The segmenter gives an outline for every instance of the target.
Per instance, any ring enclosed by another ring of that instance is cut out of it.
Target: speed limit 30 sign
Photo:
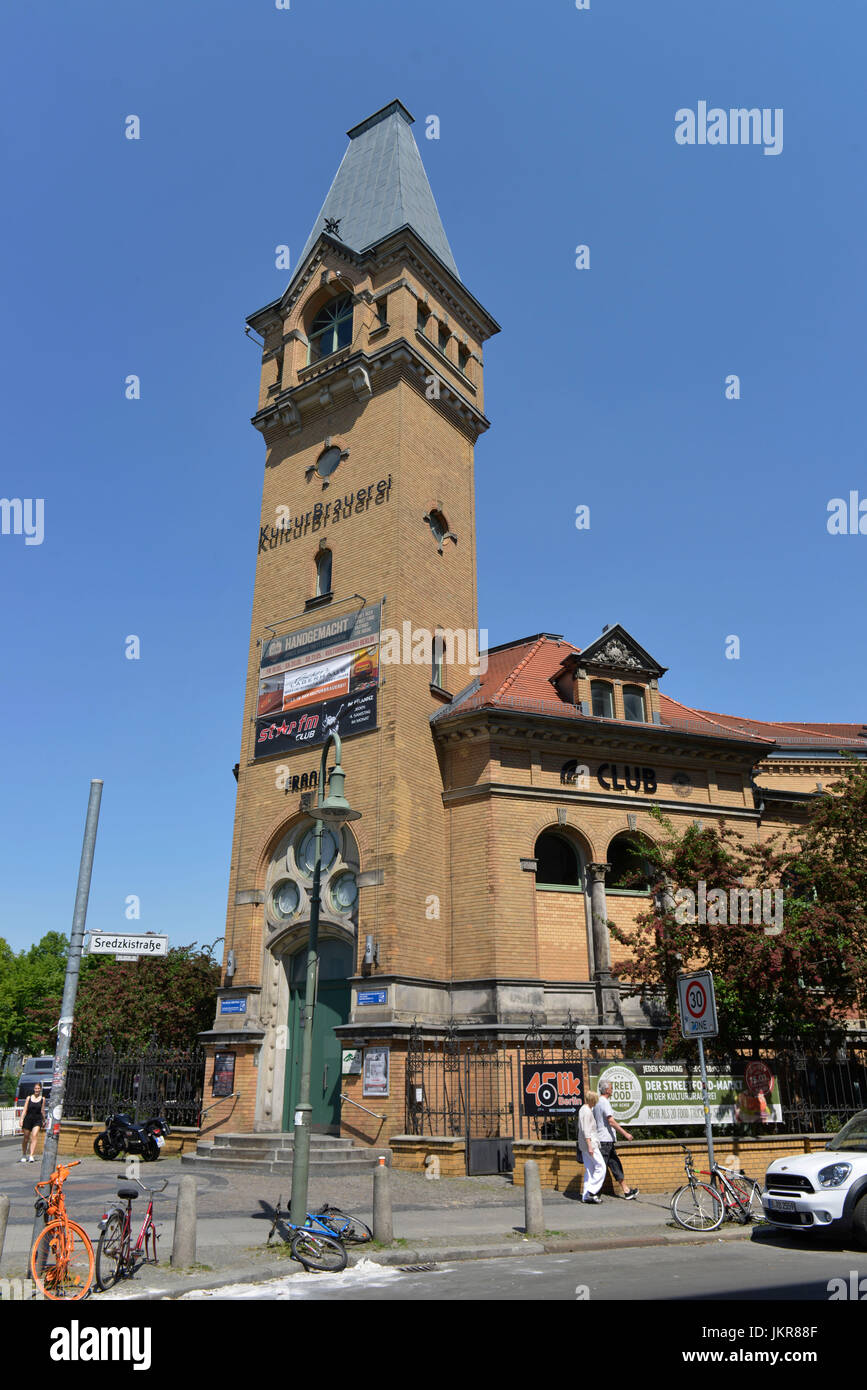
[[[718,1026],[712,973],[708,971],[700,971],[678,977],[678,1002],[682,1036],[686,1039],[701,1037],[715,1037],[718,1032]]]

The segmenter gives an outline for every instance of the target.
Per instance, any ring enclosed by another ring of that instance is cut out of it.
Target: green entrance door
[[[338,1133],[340,1122],[341,1062],[342,1047],[333,1029],[349,1020],[351,992],[347,977],[353,972],[354,953],[349,945],[326,938],[319,941],[319,982],[314,1018],[310,1098],[312,1109],[311,1125],[314,1131]],[[294,1109],[300,1099],[300,1078],[303,1037],[304,984],[307,952],[305,948],[290,959],[289,1047],[283,1121],[284,1130],[291,1131],[294,1126]]]

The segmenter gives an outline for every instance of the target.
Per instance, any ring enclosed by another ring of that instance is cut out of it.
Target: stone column
[[[623,1021],[620,1007],[619,990],[611,975],[610,949],[605,891],[605,877],[611,866],[606,862],[598,862],[587,865],[591,883],[591,905],[594,954],[594,979],[596,984],[598,1021],[603,1026],[622,1026]]]

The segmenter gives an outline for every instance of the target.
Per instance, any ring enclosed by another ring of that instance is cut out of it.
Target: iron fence
[[[523,1064],[557,1072],[568,1069],[582,1074],[585,1088],[606,1064],[639,1060],[686,1066],[699,1084],[696,1053],[664,1056],[652,1047],[641,1058],[633,1047],[628,1054],[614,1046],[579,1048],[571,1019],[562,1030],[542,1029],[532,1021],[523,1039],[505,1041],[475,1034],[452,1021],[443,1034],[426,1037],[418,1026],[411,1030],[407,1059],[406,1133],[480,1139],[575,1139],[575,1118],[525,1114],[522,1102]],[[737,1124],[719,1127],[743,1133],[833,1133],[858,1111],[867,1108],[867,1035],[851,1034],[842,1045],[809,1051],[788,1039],[762,1049],[761,1057],[778,1081],[782,1121],[740,1118]],[[757,1053],[747,1048],[709,1059],[739,1075]],[[670,1132],[685,1134],[702,1126],[698,1117],[695,1123],[675,1125]],[[667,1135],[665,1127],[646,1127],[646,1137]]]
[[[113,1112],[129,1113],[137,1123],[156,1115],[163,1115],[171,1126],[198,1127],[200,1123],[204,1082],[205,1054],[200,1048],[182,1049],[162,1046],[153,1037],[146,1048],[117,1052],[110,1042],[93,1051],[73,1050],[70,1055],[64,1110],[67,1119],[102,1121]]]

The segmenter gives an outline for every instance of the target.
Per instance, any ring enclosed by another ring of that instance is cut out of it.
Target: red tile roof
[[[466,693],[436,713],[433,722],[438,723],[473,708],[506,708],[570,719],[591,719],[577,706],[561,699],[551,681],[567,657],[581,654],[579,648],[561,638],[544,633],[490,650],[487,669]],[[814,723],[767,721],[694,709],[661,692],[660,697],[661,727],[672,727],[703,736],[734,737],[784,745],[833,748],[848,747],[864,749],[867,745],[867,730],[856,724]]]

